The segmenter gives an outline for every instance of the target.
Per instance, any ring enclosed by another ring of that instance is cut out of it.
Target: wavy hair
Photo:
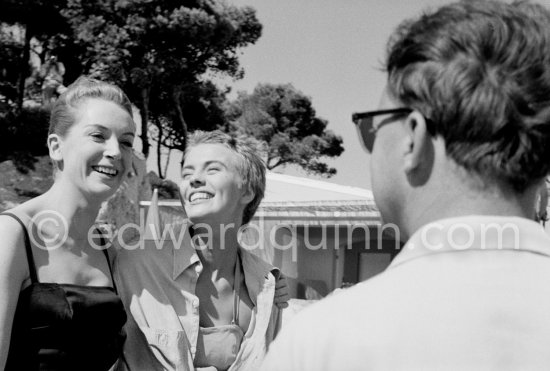
[[[415,20],[406,21],[397,28],[388,43],[386,65],[389,91],[392,96],[406,105],[418,110],[434,123],[431,134],[444,137],[447,153],[456,163],[488,180],[495,179],[502,181],[521,193],[528,187],[548,174],[550,166],[550,11],[540,5],[521,0],[510,4],[492,0],[460,1],[444,6]]]

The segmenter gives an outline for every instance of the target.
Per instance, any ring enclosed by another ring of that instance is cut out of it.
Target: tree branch
[[[288,160],[284,160],[280,159],[273,165],[272,165],[268,163],[266,166],[268,170],[271,170],[279,166],[291,162]]]

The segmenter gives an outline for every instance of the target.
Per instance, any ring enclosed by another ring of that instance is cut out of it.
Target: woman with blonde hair
[[[133,250],[120,249],[115,260],[115,276],[121,288],[121,294],[129,315],[127,327],[128,339],[125,345],[124,355],[130,371],[175,370],[234,371],[257,370],[270,344],[280,330],[282,309],[287,306],[288,290],[279,270],[244,248],[239,241],[239,234],[254,215],[264,195],[266,184],[266,169],[257,149],[249,141],[216,130],[211,132],[196,131],[190,135],[185,153],[180,191],[185,220],[181,230],[171,231],[178,241],[163,238],[158,245]]]
[[[101,204],[115,192],[131,168],[132,150],[135,132],[131,103],[121,89],[111,84],[81,77],[65,91],[53,105],[47,142],[55,171],[53,185],[47,192],[0,215],[0,239],[4,242],[0,252],[0,367],[9,370],[108,370],[114,365],[120,355],[125,336],[122,328],[127,318],[122,303],[118,297],[103,239],[94,226],[95,220]]]

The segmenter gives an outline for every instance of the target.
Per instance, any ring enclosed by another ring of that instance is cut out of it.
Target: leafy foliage
[[[317,117],[310,98],[306,96],[289,84],[285,85],[259,84],[251,94],[241,93],[228,109],[228,116],[235,130],[254,137],[267,144],[267,157],[266,161],[268,169],[273,169],[281,165],[292,164],[298,165],[309,172],[330,177],[336,173],[336,169],[330,167],[320,160],[324,157],[337,157],[343,152],[342,139],[331,131],[326,129],[327,121],[321,118]]]
[[[207,81],[185,86],[184,90],[186,94],[182,96],[181,100],[184,118],[188,126],[188,131],[193,131],[199,129],[208,131],[220,128],[224,128],[228,126],[224,108],[226,101],[226,93],[219,90],[213,83]],[[173,149],[184,151],[185,147],[183,132],[181,126],[176,126],[171,124],[169,117],[159,114],[152,120],[156,127],[155,134],[156,141],[161,143],[164,148]]]
[[[23,45],[15,40],[14,37],[10,37],[9,32],[6,27],[2,27],[3,32],[0,35],[0,109],[3,113],[15,107],[18,96],[18,76],[19,72],[20,56],[23,49]]]
[[[172,141],[170,148],[185,149],[188,121],[191,128],[200,127],[206,130],[225,125],[220,100],[225,100],[225,92],[216,88],[205,76],[222,75],[237,79],[244,73],[238,63],[239,49],[255,42],[261,36],[261,27],[252,8],[234,6],[220,0],[0,0],[0,22],[19,31],[17,38],[6,37],[5,26],[0,31],[0,112],[14,111],[18,115],[22,110],[24,97],[40,100],[41,76],[31,69],[29,63],[33,40],[38,47],[33,51],[44,64],[48,55],[55,55],[66,67],[65,83],[69,83],[81,74],[87,74],[116,83],[123,88],[138,107],[142,118],[142,141],[144,155],[149,153],[149,126],[151,122],[164,124]]]
[[[170,180],[166,179],[162,179],[153,172],[148,172],[147,177],[148,181],[152,188],[158,190],[159,199],[171,199],[171,200],[179,198],[179,186],[174,182]]]
[[[31,76],[32,72],[30,64],[31,41],[33,38],[44,42],[49,46],[40,53],[39,57],[44,60],[46,50],[58,49],[60,50],[67,46],[63,40],[67,40],[65,36],[69,30],[66,23],[60,13],[66,0],[0,0],[0,21],[2,25],[0,32],[0,41],[2,49],[15,47],[21,51],[16,55],[8,54],[9,61],[4,60],[0,61],[2,67],[11,66],[9,76],[4,76],[4,81],[11,80],[12,87],[16,92],[15,103],[18,111],[21,111],[25,94],[25,83],[27,78]],[[18,35],[15,37],[7,37],[10,32]],[[17,61],[15,69],[10,65],[13,61]],[[75,54],[70,51],[67,55]]]
[[[18,151],[24,147],[43,154],[47,127],[47,113],[37,108],[23,107],[23,98],[40,101],[41,76],[29,66],[31,49],[44,64],[48,54],[57,56],[66,68],[65,83],[69,83],[81,74],[88,74],[120,85],[139,108],[142,121],[141,136],[144,154],[148,155],[150,135],[168,150],[185,150],[187,130],[212,130],[218,128],[228,131],[234,130],[256,138],[265,144],[268,168],[272,169],[282,165],[295,164],[313,173],[331,176],[337,171],[323,162],[322,158],[339,156],[342,152],[342,139],[326,129],[327,121],[317,116],[309,98],[289,85],[259,85],[252,94],[241,93],[235,102],[228,104],[225,91],[212,82],[215,77],[222,76],[237,79],[244,75],[238,60],[240,49],[256,42],[261,34],[262,28],[252,7],[235,7],[223,0],[0,0],[0,48],[0,133],[5,151]],[[14,28],[17,35],[9,35],[10,26]]]
[[[219,73],[235,78],[243,76],[238,61],[238,49],[255,42],[261,34],[261,26],[255,16],[255,11],[248,7],[238,8],[223,1],[201,0],[112,0],[94,1],[68,0],[67,7],[62,13],[72,26],[76,43],[86,50],[83,61],[85,70],[123,86],[132,100],[138,104],[143,121],[142,131],[143,153],[148,154],[147,124],[149,120],[166,123],[171,131],[180,137],[179,149],[184,149],[188,118],[195,119],[196,114],[186,114],[201,97],[197,95],[206,84],[205,73]]]
[[[40,107],[24,107],[20,113],[13,110],[8,110],[7,112],[0,114],[0,161],[14,156],[11,155],[18,152],[38,156],[45,155],[48,153],[46,144],[46,140],[48,128],[49,113]]]

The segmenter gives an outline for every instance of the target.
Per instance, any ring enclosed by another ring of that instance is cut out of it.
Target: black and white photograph
[[[333,371],[550,370],[550,233],[548,195],[550,188],[550,0],[0,0],[0,371]]]

